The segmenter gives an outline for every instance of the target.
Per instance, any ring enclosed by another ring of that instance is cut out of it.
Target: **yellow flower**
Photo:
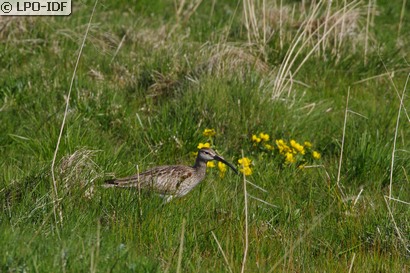
[[[272,145],[268,144],[264,144],[264,147],[268,150],[274,150],[274,147]]]
[[[241,166],[245,168],[250,166],[251,164],[251,159],[247,158],[248,157],[244,157],[240,159],[239,158],[238,162]]]
[[[291,152],[287,152],[285,155],[285,159],[286,163],[290,163],[289,164],[297,162],[296,161],[296,160]]]
[[[276,143],[278,146],[282,145],[286,145],[283,139],[278,139],[277,138]]]
[[[252,169],[249,167],[245,167],[241,169],[240,168],[240,172],[241,172],[246,176],[248,176],[252,174]]]
[[[252,135],[252,141],[258,143],[260,143],[262,139],[256,136],[257,135]]]
[[[227,168],[225,164],[221,162],[218,162],[218,168],[220,172],[226,172],[227,170]]]
[[[203,136],[208,137],[212,137],[216,135],[216,133],[214,129],[210,129],[206,128],[203,132]]]
[[[303,155],[305,154],[305,151],[303,146],[295,141],[296,140],[292,140],[291,139],[290,144],[295,150]]]
[[[313,151],[312,155],[314,159],[320,159],[321,158],[321,154],[319,152],[315,151]]]
[[[306,148],[311,148],[312,147],[312,143],[308,141],[305,141],[304,144],[304,146],[308,147]]]
[[[208,161],[207,163],[207,167],[212,168],[216,167],[215,166],[215,165],[214,161]]]
[[[264,134],[262,131],[259,135],[259,138],[263,141],[269,141],[270,138],[268,134]]]
[[[278,147],[279,151],[281,154],[285,154],[289,152],[291,152],[291,150],[289,146],[287,145],[283,139],[278,139],[280,140],[276,140],[276,144]]]
[[[210,143],[206,142],[208,143],[199,143],[197,147],[199,149],[206,148],[210,148]]]
[[[225,164],[221,162],[218,162],[218,168],[220,172],[219,175],[222,179],[224,177],[226,172],[227,172],[227,168]]]

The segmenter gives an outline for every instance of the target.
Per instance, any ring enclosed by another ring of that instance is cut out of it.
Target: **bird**
[[[198,152],[195,163],[192,167],[183,165],[174,165],[158,166],[143,172],[130,176],[122,178],[106,180],[103,186],[106,188],[114,187],[123,188],[130,188],[134,187],[146,190],[151,190],[163,197],[166,204],[174,198],[178,198],[184,196],[196,186],[204,179],[206,174],[207,162],[210,161],[215,160],[223,163],[230,167],[236,174],[239,174],[236,168],[230,163],[226,161],[223,157],[219,155],[211,148],[201,148]]]

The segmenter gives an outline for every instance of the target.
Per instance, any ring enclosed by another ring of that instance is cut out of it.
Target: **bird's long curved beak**
[[[237,169],[230,163],[225,160],[225,159],[218,155],[216,155],[215,154],[214,159],[223,163],[230,167],[235,173],[239,175],[239,173]]]

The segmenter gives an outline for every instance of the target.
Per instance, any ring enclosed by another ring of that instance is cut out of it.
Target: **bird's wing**
[[[157,167],[147,171],[140,174],[140,180],[142,185],[155,191],[162,194],[173,194],[177,192],[179,188],[183,185],[184,181],[194,175],[194,171],[191,167],[183,166],[169,166]]]
[[[115,187],[139,187],[142,189],[150,189],[158,193],[163,194],[173,194],[178,191],[178,190],[185,180],[189,178],[194,175],[194,171],[191,167],[185,166],[178,166],[161,166],[153,168],[141,173],[131,176],[123,178],[118,179],[114,179],[106,181],[107,185],[112,185]]]

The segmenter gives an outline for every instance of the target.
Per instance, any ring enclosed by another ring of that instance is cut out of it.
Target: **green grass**
[[[297,5],[295,19],[283,23],[284,37],[275,28],[266,44],[250,30],[253,44],[249,45],[242,2],[222,1],[204,1],[193,11],[186,3],[179,14],[174,7],[174,1],[163,0],[156,3],[119,1],[98,3],[74,81],[67,118],[56,158],[55,169],[58,197],[54,196],[51,166],[63,118],[71,78],[94,2],[75,3],[73,14],[68,17],[0,17],[0,243],[0,272],[177,272],[183,222],[185,222],[181,261],[181,272],[241,272],[245,246],[245,223],[248,222],[249,245],[245,267],[247,272],[350,272],[409,272],[410,212],[409,93],[406,83],[409,72],[409,37],[404,26],[410,21],[409,13],[405,10],[401,35],[397,36],[402,4],[378,1],[378,14],[370,26],[366,61],[363,35],[367,20],[367,9],[364,5],[356,31],[342,42],[337,56],[330,45],[315,51],[295,75],[288,74],[293,84],[276,98],[273,93],[273,83],[305,15],[299,13],[302,9],[296,1],[284,1],[285,6]],[[163,206],[161,198],[148,192],[139,195],[137,190],[104,189],[100,186],[105,178],[125,176],[161,164],[192,164],[197,145],[208,140],[201,134],[205,128],[214,128],[218,134],[212,140],[219,153],[235,165],[243,153],[253,161],[253,174],[246,179],[265,190],[247,184],[249,218],[245,217],[243,179],[229,170],[224,178],[220,178],[217,169],[209,169],[206,180],[186,196]],[[261,132],[269,133],[272,145],[275,139],[310,141],[321,154],[321,159],[305,170],[283,164],[276,149],[271,156],[255,148],[250,137]],[[313,38],[295,57],[294,71],[311,50],[317,38]],[[266,31],[261,23],[262,1],[255,1],[259,33]],[[395,134],[400,102],[395,87],[400,95],[406,88],[395,140]],[[344,124],[347,94],[350,89],[347,120]],[[323,19],[326,10],[323,6],[317,20]],[[395,73],[392,82],[386,74],[387,70]],[[397,200],[384,201],[389,194]],[[330,35],[326,40],[328,45],[334,42]],[[394,143],[396,148],[392,167],[392,154]],[[264,10],[274,10],[272,2]],[[346,131],[342,151],[343,127]],[[339,158],[343,154],[339,177]]]

